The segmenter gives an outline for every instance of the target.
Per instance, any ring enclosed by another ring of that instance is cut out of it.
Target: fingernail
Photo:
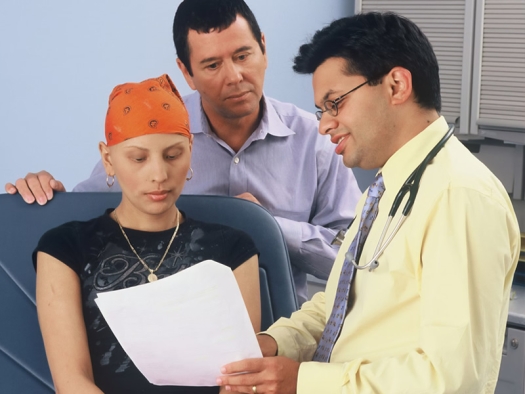
[[[39,205],[45,205],[46,201],[44,198],[39,198],[37,201]]]
[[[222,385],[222,379],[218,378],[217,379],[216,381],[219,386]]]
[[[221,367],[221,373],[225,374],[226,372],[226,368],[225,367]]]

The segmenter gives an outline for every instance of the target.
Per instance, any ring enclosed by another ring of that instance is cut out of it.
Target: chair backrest
[[[49,229],[71,220],[86,220],[101,215],[106,208],[117,206],[121,198],[121,193],[59,193],[46,206],[28,205],[18,196],[0,194],[0,393],[54,393],[37,319],[35,303],[35,273],[31,259],[31,254],[42,234]],[[195,219],[223,224],[245,231],[252,237],[260,252],[259,258],[262,312],[262,329],[266,328],[281,316],[287,317],[298,308],[286,244],[278,224],[268,211],[254,203],[232,197],[184,195],[178,199],[177,206],[189,216]]]

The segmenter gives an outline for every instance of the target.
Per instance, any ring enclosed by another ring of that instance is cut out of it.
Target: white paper
[[[262,356],[249,316],[233,273],[229,267],[210,260],[206,260],[173,275],[154,282],[122,290],[100,293],[95,300],[104,317],[121,345],[137,367],[153,385],[204,386],[216,386],[216,378],[221,375],[220,368],[225,364],[247,358],[257,358]]]

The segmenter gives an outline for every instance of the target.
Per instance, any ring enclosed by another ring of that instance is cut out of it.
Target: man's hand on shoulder
[[[37,173],[28,173],[25,178],[21,178],[16,181],[15,184],[9,183],[5,184],[5,191],[10,194],[15,194],[18,192],[22,197],[26,203],[31,204],[37,201],[38,204],[43,205],[53,198],[54,191],[65,192],[65,186],[59,181],[55,180],[53,176],[46,171],[41,171]]]

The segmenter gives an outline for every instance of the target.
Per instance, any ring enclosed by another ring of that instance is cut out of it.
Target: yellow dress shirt
[[[515,214],[508,195],[498,179],[457,140],[453,135],[424,172],[412,211],[379,260],[379,267],[371,272],[367,270],[357,271],[352,289],[353,305],[344,322],[341,334],[334,347],[329,364],[310,361],[332,309],[344,255],[356,233],[360,215],[349,230],[335,262],[324,293],[318,293],[289,319],[280,319],[266,332],[277,340],[279,354],[301,361],[298,380],[298,394],[363,393],[492,393],[497,383],[508,310],[510,289],[520,250],[520,234]],[[382,169],[386,190],[379,204],[379,212],[363,249],[360,264],[365,265],[373,254],[394,199],[403,183],[449,128],[442,116],[396,152]],[[359,201],[356,212],[361,212],[367,193]],[[401,213],[406,197],[391,225],[392,229]]]

